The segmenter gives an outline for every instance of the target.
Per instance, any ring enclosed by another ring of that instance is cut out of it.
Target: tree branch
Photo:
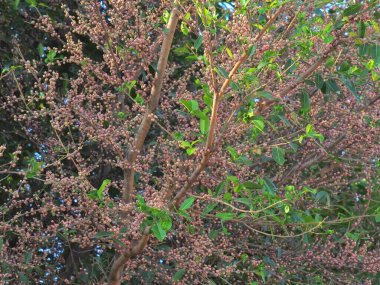
[[[189,178],[185,184],[175,196],[173,205],[178,208],[182,199],[186,194],[187,192],[198,178],[201,173],[207,165],[212,153],[212,149],[215,137],[216,128],[217,122],[217,113],[219,104],[227,88],[233,77],[237,72],[240,66],[247,60],[248,56],[248,51],[244,51],[242,56],[236,63],[229,73],[228,77],[223,83],[221,87],[219,92],[214,91],[212,111],[211,114],[209,131],[208,132],[207,141],[205,147],[205,152],[200,163],[194,170]],[[284,6],[282,6],[267,23],[265,26],[255,38],[255,43],[264,35],[266,31],[275,20],[284,10]]]
[[[325,155],[325,153],[320,153],[320,154],[309,156],[308,158],[292,167],[286,174],[284,174],[280,180],[279,184],[283,184],[289,181],[294,174],[303,170],[313,165],[314,164],[319,162]],[[338,138],[329,144],[326,148],[326,150],[330,151],[335,148],[338,144],[345,140],[346,136],[347,135],[341,134],[343,135],[338,136]]]
[[[150,102],[133,143],[127,154],[127,160],[129,164],[128,168],[124,170],[123,201],[127,203],[131,202],[131,197],[134,187],[134,175],[133,164],[135,161],[143,146],[146,137],[152,123],[151,117],[158,105],[161,90],[170,50],[179,16],[179,10],[175,7],[172,11],[167,27],[167,31],[162,46],[153,85],[151,91]]]

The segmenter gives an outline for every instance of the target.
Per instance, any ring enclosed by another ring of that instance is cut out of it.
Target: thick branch
[[[141,150],[149,130],[152,123],[151,117],[158,105],[161,90],[170,50],[179,16],[179,11],[175,7],[172,11],[167,27],[167,31],[162,46],[153,85],[151,91],[150,102],[139,128],[133,144],[128,152],[127,159],[130,167],[124,171],[124,179],[123,200],[128,203],[131,199],[131,195],[134,188],[134,175],[133,164]]]
[[[146,228],[144,231],[143,235],[140,240],[139,240],[131,247],[132,248],[117,258],[113,264],[110,272],[109,277],[108,284],[111,285],[120,285],[122,272],[124,265],[129,259],[134,257],[140,253],[145,247],[148,242],[150,234],[149,233],[150,229]]]

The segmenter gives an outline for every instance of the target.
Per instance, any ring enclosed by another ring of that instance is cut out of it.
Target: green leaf
[[[322,89],[324,82],[322,75],[320,73],[316,73],[315,76],[315,85],[318,89]]]
[[[359,94],[358,93],[354,84],[348,77],[344,76],[342,76],[342,81],[343,83],[350,91],[355,97],[358,101],[359,100],[361,99]]]
[[[170,14],[168,10],[164,10],[163,15],[162,17],[165,23],[168,23],[170,16]]]
[[[33,156],[30,160],[29,158],[29,166],[27,170],[25,175],[28,179],[36,177],[41,170],[42,168],[43,162],[38,162]]]
[[[185,269],[179,269],[173,276],[173,281],[180,281],[183,277],[185,275],[186,271]]]
[[[265,131],[264,130],[265,125],[263,121],[261,120],[254,120],[252,121],[255,128],[261,132]]]
[[[319,191],[315,196],[315,201],[318,202],[325,203],[329,208],[331,204],[331,199],[329,193],[325,191]]]
[[[37,49],[40,57],[43,57],[45,54],[44,50],[44,46],[40,43],[39,42]]]
[[[196,150],[196,148],[195,147],[191,147],[187,149],[186,148],[186,153],[190,156],[194,154]]]
[[[118,112],[117,116],[118,116],[119,119],[125,119],[126,118],[126,114],[123,112]]]
[[[88,197],[93,200],[98,200],[99,198],[97,192],[97,190],[93,190],[88,193],[87,194]]]
[[[190,208],[195,200],[196,199],[192,196],[188,198],[181,204],[181,205],[179,209],[179,210],[184,211]]]
[[[336,81],[330,78],[326,82],[327,91],[330,92],[336,93],[340,94],[340,89],[337,84]]]
[[[51,49],[48,53],[45,60],[45,63],[50,63],[54,61],[56,54],[57,54],[55,50]]]
[[[20,0],[13,0],[12,6],[14,10],[17,10],[19,6],[20,2]]]
[[[360,38],[364,38],[366,29],[365,22],[362,20],[360,20],[358,24],[358,34]]]
[[[134,99],[138,105],[142,106],[144,104],[144,100],[142,96],[139,94],[137,94]]]
[[[206,135],[208,132],[210,126],[210,122],[209,118],[205,118],[207,119],[200,119],[200,130],[203,135]]]
[[[225,68],[218,66],[216,68],[216,72],[220,75],[225,78],[229,78],[227,77],[229,76],[227,70]]]
[[[111,183],[111,180],[109,179],[105,179],[102,183],[98,190],[97,191],[98,196],[99,198],[102,197],[104,191],[106,186]]]
[[[216,217],[221,219],[222,221],[226,221],[234,219],[236,215],[234,214],[236,213],[228,212],[220,212],[222,213],[218,213],[217,212]]]
[[[285,150],[281,148],[277,147],[276,147],[272,149],[272,157],[279,165],[283,165],[285,161]]]
[[[199,109],[198,102],[195,100],[187,100],[181,99],[180,102],[181,103],[186,107],[191,114],[194,111]]]
[[[212,108],[213,103],[213,99],[210,95],[206,94],[203,96],[203,100],[205,104],[205,105],[211,108]]]
[[[1,253],[4,243],[4,241],[2,237],[0,237],[0,251]]]
[[[207,120],[208,118],[208,117],[205,112],[203,112],[199,110],[194,110],[192,113],[192,115],[194,115],[198,117],[200,119]]]
[[[151,229],[151,230],[153,234],[158,240],[163,241],[166,237],[166,233],[162,227],[160,223],[156,223]]]
[[[196,50],[199,49],[199,48],[202,44],[203,40],[203,36],[201,34],[194,42],[194,47]]]
[[[248,57],[250,57],[255,54],[256,49],[256,45],[254,45],[250,47],[248,51]]]
[[[306,114],[310,112],[311,109],[310,100],[309,94],[306,92],[302,92],[300,95],[301,106],[301,110],[302,114]]]
[[[177,55],[178,56],[183,56],[190,53],[191,52],[187,49],[189,48],[183,47],[177,47],[179,48],[175,48],[173,51],[173,53]]]
[[[172,221],[169,215],[165,216],[162,220],[161,218],[160,223],[164,231],[166,232],[170,230],[172,226]]]
[[[256,183],[249,181],[247,181],[243,183],[242,186],[247,189],[252,190],[257,189],[261,189],[260,185]]]
[[[348,6],[343,12],[343,16],[348,16],[353,15],[359,12],[361,8],[362,4],[355,4]]]
[[[26,0],[26,3],[31,7],[36,7],[37,5],[37,1],[35,0]]]
[[[188,35],[189,34],[189,30],[186,23],[184,22],[182,22],[180,28],[181,30],[184,35]]]
[[[251,0],[240,0],[240,4],[243,5],[241,6],[245,8],[248,4],[250,1]]]
[[[214,209],[216,208],[217,204],[218,203],[210,203],[212,204],[208,204],[204,209],[202,213],[202,215],[208,214],[209,213]]]
[[[265,189],[271,194],[274,194],[275,191],[277,191],[277,188],[273,182],[269,177],[265,177],[263,180]]]
[[[231,50],[227,47],[226,50],[227,53],[231,60],[232,58],[233,60],[233,55]]]
[[[113,232],[101,231],[97,233],[95,233],[97,234],[93,237],[99,239],[113,237],[115,234]]]

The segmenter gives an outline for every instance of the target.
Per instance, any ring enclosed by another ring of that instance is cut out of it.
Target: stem
[[[152,123],[152,116],[158,105],[165,71],[167,64],[169,54],[179,16],[179,12],[177,8],[173,8],[167,27],[168,31],[163,42],[153,85],[151,91],[150,101],[146,112],[138,130],[136,137],[127,155],[127,160],[129,164],[128,168],[124,170],[124,178],[123,201],[129,204],[134,188],[134,173],[133,164],[141,150]]]

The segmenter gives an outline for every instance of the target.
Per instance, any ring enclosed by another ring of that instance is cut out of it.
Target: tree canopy
[[[6,284],[376,284],[380,281],[380,42],[380,6],[377,1],[311,1],[291,0],[189,1],[111,0],[63,1],[9,0],[0,2],[0,92],[1,96],[0,179],[0,278]]]

